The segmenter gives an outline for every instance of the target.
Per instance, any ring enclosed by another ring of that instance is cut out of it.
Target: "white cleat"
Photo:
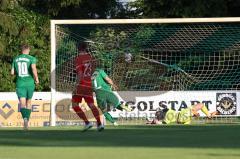
[[[133,109],[125,105],[121,105],[122,109],[123,109],[128,112],[131,112],[132,110]]]
[[[120,125],[116,122],[114,122],[113,124],[114,126],[118,126]]]
[[[81,131],[84,132],[88,130],[93,127],[92,123],[90,122],[86,125],[85,125],[84,129]]]
[[[28,119],[26,118],[22,119],[24,120],[24,125],[23,129],[26,131],[27,131],[29,127],[28,126]]]

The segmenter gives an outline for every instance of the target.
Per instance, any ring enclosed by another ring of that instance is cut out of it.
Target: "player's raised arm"
[[[36,84],[39,84],[38,74],[37,71],[36,64],[31,64],[31,66],[34,78]]]
[[[14,64],[14,62],[12,62],[11,71],[11,75],[15,75]]]
[[[107,83],[111,85],[114,90],[117,90],[118,88],[116,84],[114,83],[112,79],[107,76],[106,75],[105,79],[107,82]]]
[[[11,75],[15,75],[15,73],[14,68],[11,68]]]

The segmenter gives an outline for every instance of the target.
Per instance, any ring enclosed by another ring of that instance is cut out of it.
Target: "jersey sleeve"
[[[31,60],[31,64],[36,64],[37,60],[34,56]]]
[[[105,78],[109,76],[104,72],[106,71],[102,70],[100,72],[101,77],[105,79]]]

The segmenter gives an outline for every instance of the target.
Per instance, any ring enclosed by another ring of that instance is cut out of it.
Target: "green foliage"
[[[131,3],[130,3],[129,7],[128,14],[131,14],[131,17],[140,18],[151,18],[170,17],[168,18],[175,17],[224,17],[239,16],[239,12],[238,10],[240,6],[240,1],[230,0],[159,0],[155,1],[149,0],[138,0]]]
[[[41,83],[36,90],[43,91],[50,91],[50,30],[49,19],[78,19],[101,18],[151,18],[174,17],[216,17],[239,16],[240,1],[228,0],[160,0],[156,1],[146,0],[137,0],[125,6],[115,0],[102,0],[100,1],[92,0],[14,0],[0,0],[0,65],[1,69],[0,82],[0,91],[13,91],[15,90],[13,82],[9,72],[10,71],[11,59],[19,53],[20,45],[27,42],[32,48],[30,53],[38,58],[38,64],[40,80]],[[94,43],[96,54],[101,59],[108,59],[102,62],[110,69],[114,60],[119,55],[121,59],[127,51],[135,56],[140,53],[141,47],[145,47],[148,39],[155,34],[154,30],[150,27],[141,26],[131,37],[124,31],[119,31],[114,29],[102,30],[100,28],[90,34],[92,38],[100,43]],[[182,67],[188,65],[185,61],[178,64]],[[70,46],[74,44],[67,43],[65,47],[75,49]],[[60,48],[59,52],[63,51],[64,48]]]
[[[103,18],[117,16],[122,12],[123,12],[123,7],[120,3],[115,0],[63,0],[22,0],[21,3],[22,5],[27,7],[30,9],[55,18],[70,19],[77,19],[96,18]]]
[[[0,35],[0,45],[5,46],[6,47],[1,47],[0,52],[0,57],[1,74],[0,78],[1,82],[0,91],[15,91],[15,86],[12,78],[10,74],[11,65],[12,59],[20,53],[20,46],[23,44],[28,44],[31,46],[31,50],[30,54],[36,57],[38,60],[37,66],[39,74],[41,84],[37,88],[38,91],[48,91],[50,87],[50,54],[49,33],[50,35],[49,28],[49,18],[27,10],[16,4],[12,7],[6,7],[7,9],[0,13],[6,16],[1,16],[0,25],[0,30],[4,33]]]
[[[57,65],[62,66],[63,64],[74,56],[76,56],[77,50],[76,46],[76,42],[73,40],[68,38],[71,38],[68,36],[64,36],[66,37],[61,38],[59,43],[59,47],[57,49],[57,55],[58,55],[56,60]]]
[[[127,84],[122,81],[127,81],[132,82],[125,79],[127,76],[140,78],[144,76],[150,72],[154,68],[152,66],[142,63],[144,66],[144,68],[137,68],[133,65],[137,65],[141,59],[140,55],[144,46],[147,45],[148,40],[153,36],[154,36],[155,32],[152,27],[146,26],[141,26],[143,25],[135,27],[132,31],[121,29],[118,27],[98,28],[94,30],[90,33],[90,39],[93,41],[89,43],[90,49],[94,56],[98,61],[98,67],[104,68],[104,69],[118,85],[121,90],[128,90],[125,86]],[[130,53],[133,57],[134,60],[130,64],[125,61],[125,53]],[[155,75],[153,72],[152,76],[147,76],[152,79]]]
[[[95,43],[90,43],[91,50],[94,50],[94,55],[96,59],[98,59],[101,66],[102,67],[108,70],[108,73],[112,72],[109,69],[113,67],[114,63],[115,62],[120,59],[124,58],[126,52],[133,54],[131,55],[137,56],[140,52],[141,47],[145,44],[150,37],[154,35],[154,30],[150,27],[141,26],[138,28],[136,28],[136,30],[133,34],[129,34],[129,32],[125,32],[124,30],[119,30],[115,28],[110,28],[112,27],[101,29],[103,28],[98,28],[90,33],[90,39]]]
[[[149,38],[153,36],[155,32],[151,27],[141,26],[140,27],[135,29],[134,33],[128,32],[123,31],[125,30],[120,30],[120,31],[115,28],[108,28],[104,29],[98,28],[90,33],[90,39],[95,43],[90,43],[91,47],[96,51],[95,54],[96,57],[101,59],[105,54],[109,54],[112,57],[117,58],[124,56],[125,53],[128,52],[132,54],[137,55],[138,54],[140,49],[146,44]]]
[[[105,18],[111,14],[115,14],[113,9],[117,4],[115,0],[94,1],[92,0],[52,0],[48,1],[36,0],[23,0],[19,1],[15,0],[0,0],[0,62],[1,72],[0,81],[1,85],[0,87],[0,91],[15,91],[15,86],[12,78],[10,74],[11,62],[12,58],[20,53],[20,48],[21,44],[27,43],[31,46],[31,50],[30,54],[37,57],[38,61],[37,65],[40,79],[40,84],[37,88],[38,91],[49,91],[50,89],[50,26],[49,22],[50,17],[75,18],[93,18],[100,17]],[[74,45],[67,42],[65,48],[60,48],[59,53],[64,49],[69,48],[74,49],[74,47],[68,45]]]
[[[95,58],[99,60],[100,67],[108,68],[107,69],[107,73],[111,72],[112,71],[108,69],[111,68],[112,68],[113,62],[118,58],[119,58],[124,55],[124,47],[121,45],[124,45],[124,41],[127,41],[127,34],[123,31],[119,31],[112,29],[114,28],[109,28],[105,29],[97,28],[96,30],[90,33],[90,39],[95,43],[90,43],[91,50],[94,50],[94,54]]]
[[[147,42],[149,39],[150,38],[155,34],[155,30],[153,28],[145,26],[140,26],[137,30],[136,34],[134,35],[133,42],[135,45],[135,47],[139,48],[147,44]]]

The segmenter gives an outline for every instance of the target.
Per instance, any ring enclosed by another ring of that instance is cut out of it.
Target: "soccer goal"
[[[77,81],[73,60],[78,54],[77,46],[79,42],[85,42],[88,46],[88,51],[94,58],[97,64],[102,67],[118,86],[119,90],[116,92],[123,102],[131,103],[134,109],[132,113],[119,112],[115,110],[111,112],[119,121],[136,124],[135,119],[140,123],[145,123],[145,119],[153,118],[155,110],[162,106],[166,106],[176,110],[187,107],[199,102],[203,103],[208,107],[209,111],[218,111],[219,113],[215,120],[207,121],[211,123],[217,121],[221,121],[225,123],[232,122],[239,122],[238,116],[240,115],[240,23],[240,18],[179,18],[175,19],[116,19],[94,20],[51,20],[51,90],[52,94],[51,103],[51,125],[54,126],[58,123],[65,123],[72,124],[75,122],[67,122],[68,117],[75,119],[74,115],[68,109],[71,104],[71,93]],[[204,115],[200,114],[203,119]]]

